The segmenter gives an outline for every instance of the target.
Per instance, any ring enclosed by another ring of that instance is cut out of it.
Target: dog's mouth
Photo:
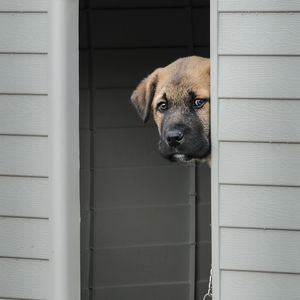
[[[191,160],[193,158],[190,155],[177,153],[172,155],[168,158],[172,161],[177,162],[187,162]]]

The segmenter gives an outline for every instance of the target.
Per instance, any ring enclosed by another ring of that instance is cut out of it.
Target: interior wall
[[[209,57],[209,1],[171,1],[101,0],[80,1],[80,107],[81,169],[81,235],[82,299],[101,299],[118,300],[135,299],[168,300],[201,299],[206,288],[210,265],[210,170],[205,164],[197,167],[194,174],[194,167],[174,164],[162,159],[157,150],[158,135],[153,120],[145,124],[139,119],[130,102],[130,94],[141,79],[158,67],[166,65],[177,58],[194,54]],[[196,239],[193,241],[193,216],[196,202]],[[194,276],[191,265],[194,260],[197,268]],[[196,255],[192,252],[196,241]]]

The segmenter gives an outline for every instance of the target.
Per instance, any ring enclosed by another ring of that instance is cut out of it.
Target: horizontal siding
[[[191,20],[190,21],[191,13],[188,9],[151,9],[147,9],[121,10],[95,10],[91,12],[92,40],[92,47],[97,48],[126,47],[156,47],[179,46],[188,46],[192,37],[190,32]],[[209,9],[201,9],[194,9],[192,14],[195,33],[195,37],[200,36],[194,40],[196,45],[209,45],[209,32],[205,29],[209,20]],[[114,22],[117,18],[118,22]],[[110,28],[109,32],[106,28]]]
[[[14,13],[2,13],[0,16],[0,38],[1,42],[0,47],[0,52],[47,52],[48,34],[48,14],[28,13],[25,14],[23,13],[18,14]],[[0,4],[0,10],[2,5]]]
[[[91,7],[96,8],[120,8],[125,8],[134,7],[132,8],[141,7],[158,7],[156,8],[163,7],[181,7],[191,3],[194,6],[202,6],[209,5],[209,0],[193,0],[189,2],[185,0],[145,0],[141,1],[137,0],[101,0],[103,1],[95,0],[91,0]],[[81,1],[79,2],[83,3],[85,2]]]
[[[0,54],[0,63],[1,67],[0,72],[0,93],[13,93],[20,94],[18,93],[33,94],[47,94],[47,69],[48,71],[47,60],[48,60],[47,55],[25,54]]]
[[[162,165],[166,165],[169,163],[159,155],[157,148],[158,142],[158,134],[156,128],[138,128],[126,129],[113,129],[97,130],[95,134],[95,167],[113,167],[138,166]]]
[[[188,299],[189,293],[190,288],[188,283],[177,283],[173,284],[161,284],[146,286],[130,286],[114,287],[99,289],[95,289],[94,294],[96,299],[100,299],[119,300],[119,299],[126,300],[138,299],[149,300],[177,300]]]
[[[218,7],[219,11],[254,11],[258,12],[265,11],[300,11],[300,4],[298,0],[281,1],[275,0],[218,0]]]
[[[95,230],[97,233],[94,238],[94,246],[98,248],[101,247],[122,247],[142,245],[161,244],[188,243],[190,226],[189,222],[190,216],[190,206],[176,206],[174,207],[161,207],[129,208],[123,208],[100,210],[95,211]]]
[[[94,191],[95,201],[95,208],[101,208],[132,207],[137,206],[141,207],[146,206],[157,205],[188,204],[189,183],[187,179],[189,176],[189,167],[180,167],[172,165],[173,166],[155,167],[151,166],[138,168],[129,168],[99,169],[95,170],[95,187]],[[116,190],[116,181],[119,184]],[[120,198],[120,194],[126,196]],[[165,178],[168,178],[167,183]]]
[[[38,96],[30,95],[32,96],[18,95],[0,95],[0,134],[17,134],[40,135],[46,135],[48,132],[48,98],[45,96]]]
[[[13,136],[0,136],[0,175],[16,175],[39,176],[48,176],[48,139],[45,137],[35,137]]]
[[[133,127],[150,126],[154,126],[154,122],[151,117],[151,122],[143,123],[137,113],[134,107],[130,101],[130,97],[134,89],[103,89],[95,91],[95,95],[94,112],[97,117],[94,122],[94,126],[97,128],[114,127]]]
[[[221,228],[220,233],[220,267],[223,269],[249,270],[254,271],[281,272],[300,273],[300,258],[299,254],[300,244],[300,231],[288,231],[240,229]]]
[[[296,187],[241,186],[226,185],[221,185],[220,190],[220,226],[241,227],[252,227],[300,230],[300,188]]]
[[[189,37],[186,33],[189,26],[189,11],[182,9],[176,9],[172,10],[166,9],[154,10],[148,9],[136,11],[138,10],[105,10],[93,11],[91,15],[92,28],[97,28],[97,31],[92,31],[96,34],[92,37],[93,47],[126,47],[173,46],[185,46],[189,41]],[[118,22],[114,22],[117,18]],[[131,22],[127,21],[131,18]],[[181,19],[181,23],[177,21]],[[152,25],[148,26],[150,22]]]
[[[139,82],[156,68],[163,66],[165,66],[178,58],[190,55],[189,49],[187,48],[164,48],[142,49],[127,49],[97,50],[93,51],[92,82],[92,83],[95,88],[130,88],[134,89]],[[209,47],[196,47],[195,52],[204,56],[209,56]],[[81,88],[88,88],[87,82],[88,76],[87,70],[81,77],[83,81],[81,84]],[[88,59],[88,55],[83,52],[83,59]]]
[[[18,11],[22,12],[31,11],[47,11],[48,7],[48,1],[46,0],[1,0],[0,9],[0,11]]]
[[[49,190],[49,183],[47,178],[34,178],[10,177],[0,176],[0,215],[5,216],[39,217],[45,218],[49,216],[49,204],[48,200]]]
[[[220,183],[258,184],[283,185],[300,185],[300,144],[279,144],[257,143],[239,143],[221,142],[219,150],[220,156],[219,179]]]
[[[220,14],[219,21],[219,54],[269,54],[300,54],[300,31],[298,30],[300,26],[300,13],[264,13],[260,14],[246,13],[226,13]]]
[[[300,98],[299,80],[300,76],[300,57],[278,56],[245,56],[220,56],[219,61],[219,84],[218,89],[220,98],[224,97],[257,98]]]
[[[219,102],[220,117],[219,122],[219,139],[224,140],[249,141],[260,141],[295,142],[300,142],[300,101],[294,100],[265,100],[225,99],[221,99]]]
[[[137,248],[135,247],[110,249],[96,250],[94,256],[94,287],[106,287],[130,284],[140,285],[157,283],[178,282],[187,281],[189,278],[189,254],[190,250],[188,245],[184,245],[180,246],[165,246]]]
[[[48,261],[28,260],[9,259],[5,258],[0,258],[0,297],[6,297],[10,299],[47,299],[49,294],[49,273],[50,269]]]
[[[48,259],[50,252],[50,243],[49,220],[42,220],[22,218],[3,218],[3,216],[0,220],[0,257],[18,257],[31,258]]]
[[[300,275],[282,274],[259,273],[253,272],[224,271],[223,271],[221,273],[221,278],[222,300],[251,300],[255,299],[264,300],[281,300],[283,299],[298,300],[300,292]]]

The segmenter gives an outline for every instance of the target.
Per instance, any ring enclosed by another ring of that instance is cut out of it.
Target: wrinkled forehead
[[[161,69],[158,75],[157,95],[161,96],[165,93],[169,98],[183,97],[187,97],[190,92],[194,92],[199,97],[209,97],[210,81],[210,75],[207,66],[207,64],[201,63],[192,59],[182,59]]]

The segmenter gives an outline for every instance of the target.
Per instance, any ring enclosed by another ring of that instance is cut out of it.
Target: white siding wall
[[[47,112],[48,108],[47,85],[48,20],[47,7],[47,1],[37,0],[5,0],[0,2],[0,137],[0,299],[48,299],[50,246],[48,162],[48,123]]]
[[[300,289],[300,262],[299,258],[300,240],[300,93],[300,1],[250,0],[218,0],[213,3],[211,14],[212,30],[212,94],[213,184],[212,188],[213,226],[214,300],[246,300],[259,299],[264,300],[299,299]]]

